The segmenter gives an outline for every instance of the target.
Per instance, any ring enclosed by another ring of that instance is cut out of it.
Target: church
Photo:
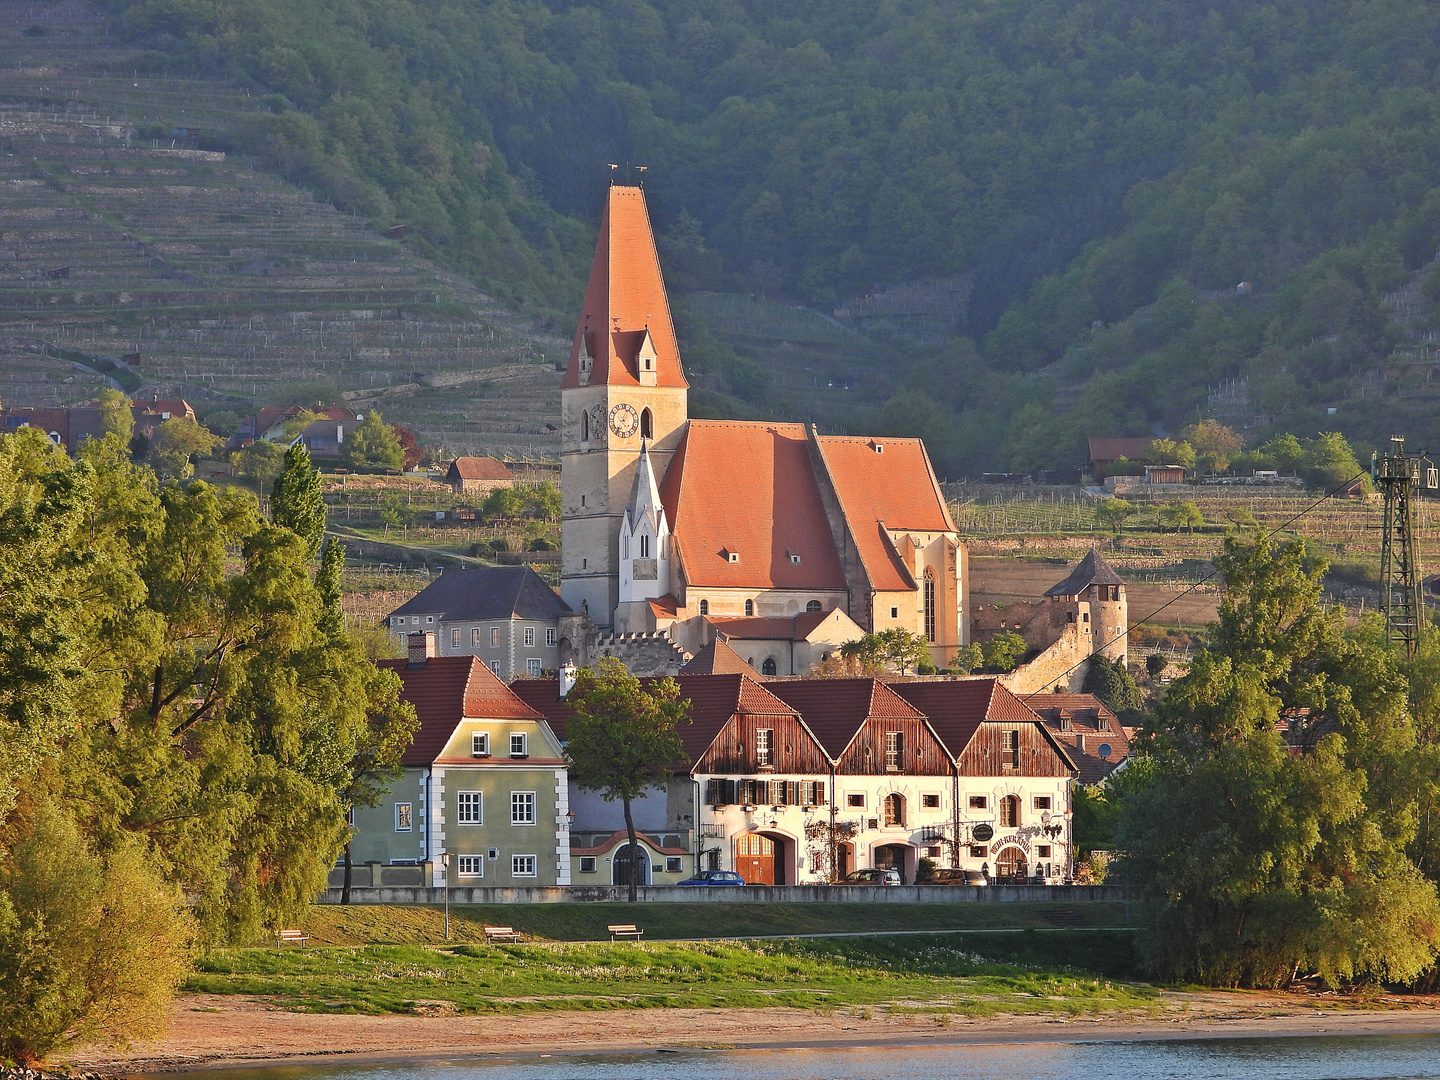
[[[914,439],[826,435],[799,423],[690,419],[686,380],[642,187],[610,186],[590,276],[561,390],[562,524],[561,596],[590,634],[568,633],[569,657],[582,664],[594,660],[596,643],[652,642],[677,659],[724,637],[762,674],[801,674],[849,639],[897,627],[925,636],[935,666],[943,666],[968,639],[967,556],[922,442]]]

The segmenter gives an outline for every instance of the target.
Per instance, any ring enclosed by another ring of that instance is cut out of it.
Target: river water
[[[473,1059],[394,1065],[209,1070],[181,1075],[187,1080],[982,1080],[1275,1080],[1440,1080],[1440,1036],[1319,1036],[1315,1037],[1076,1043],[1064,1043],[656,1053],[575,1057],[571,1056]]]

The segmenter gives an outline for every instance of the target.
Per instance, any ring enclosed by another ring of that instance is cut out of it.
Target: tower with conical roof
[[[1077,603],[1085,621],[1082,631],[1088,626],[1092,653],[1100,653],[1110,659],[1123,663],[1127,661],[1128,623],[1128,608],[1123,581],[1094,546],[1067,577],[1046,591],[1045,596],[1053,599]]]
[[[666,594],[670,586],[669,557],[670,531],[647,447],[643,439],[631,493],[622,517],[619,544],[619,594],[615,624],[627,623],[625,605],[657,599]]]
[[[612,184],[608,193],[589,281],[561,390],[562,596],[576,612],[584,608],[598,627],[609,628],[621,598],[621,534],[642,454],[646,457],[650,488],[658,489],[686,427],[688,391],[642,188]],[[655,581],[656,596],[668,591],[668,572]],[[631,577],[630,589],[642,580]]]

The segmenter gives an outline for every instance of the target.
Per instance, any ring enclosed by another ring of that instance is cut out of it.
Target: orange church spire
[[[613,385],[687,387],[642,187],[612,184],[609,189],[589,281],[562,388],[604,383]]]

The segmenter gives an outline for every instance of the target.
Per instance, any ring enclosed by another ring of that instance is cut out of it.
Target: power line
[[[1097,653],[1112,644],[1126,638],[1132,630],[1151,621],[1161,612],[1197,589],[1219,573],[1218,568],[1213,568],[1210,572],[1179,593],[1173,598],[1141,619],[1129,624],[1122,633],[1103,643],[1088,656],[1063,671],[1051,682],[1052,686],[1059,685],[1060,681],[1087,662]],[[1285,529],[1339,492],[1347,489],[1357,480],[1369,474],[1361,471],[1330,490],[1286,520],[1264,534],[1264,539],[1269,539]]]

